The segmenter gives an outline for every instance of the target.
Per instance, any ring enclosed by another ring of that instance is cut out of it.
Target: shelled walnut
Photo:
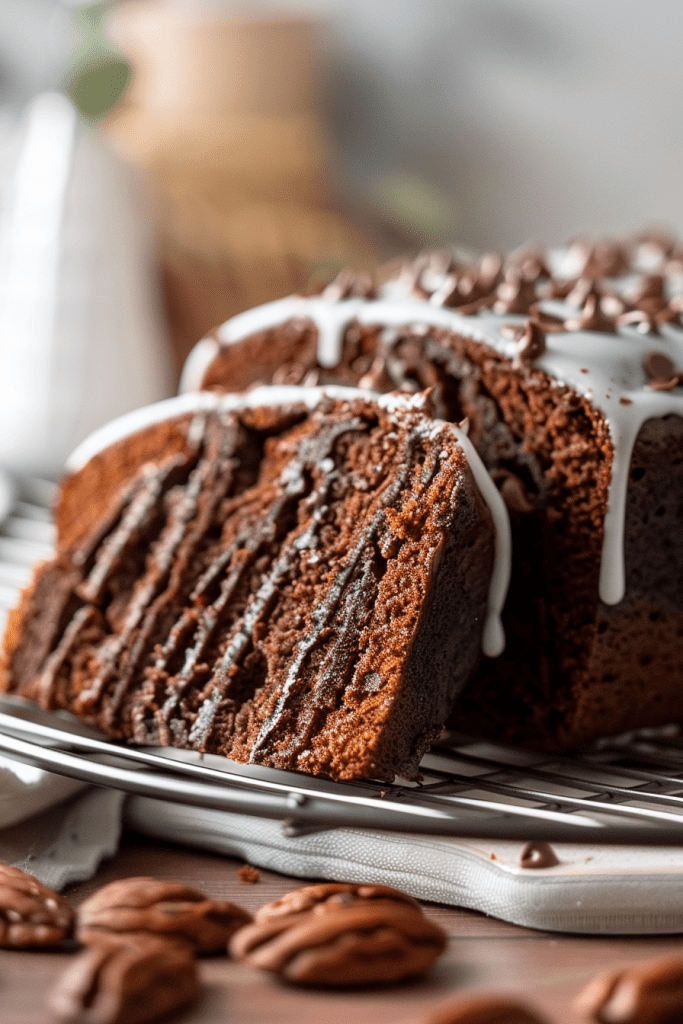
[[[316,885],[308,886],[287,893],[278,900],[260,907],[255,914],[256,922],[284,915],[304,912],[323,907],[330,909],[342,904],[347,904],[358,901],[393,900],[402,905],[421,913],[421,906],[414,898],[403,892],[391,887],[377,884],[353,883],[321,883]]]
[[[333,895],[350,897],[350,902],[341,902],[334,898],[311,903],[310,898],[299,893],[288,894],[292,904],[302,903],[305,908],[298,912],[260,912],[255,923],[239,930],[228,947],[235,958],[248,964],[277,974],[286,980],[304,985],[326,987],[342,987],[393,982],[424,973],[446,947],[446,934],[417,909],[394,897],[369,899],[356,897],[347,890]]]
[[[77,939],[87,945],[103,936],[113,938],[139,932],[189,943],[197,953],[224,952],[227,943],[235,932],[253,919],[248,912],[231,903],[213,900],[200,891],[175,882],[141,876],[118,880],[101,888],[82,904],[77,913]]]
[[[0,863],[0,948],[27,948],[53,945],[68,937],[72,932],[74,917],[73,909],[59,894],[44,885],[31,875],[10,865]]]
[[[49,996],[48,1006],[60,1024],[145,1024],[190,1005],[198,1000],[200,992],[196,959],[191,949],[164,940],[139,936],[129,943],[100,941],[88,948],[74,959]]]

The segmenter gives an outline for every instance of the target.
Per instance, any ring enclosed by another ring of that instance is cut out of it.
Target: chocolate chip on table
[[[203,893],[179,883],[138,876],[115,881],[101,888],[82,904],[77,913],[77,939],[85,944],[96,942],[103,937],[113,940],[120,936],[125,942],[128,933],[143,933],[187,943],[198,953],[223,952],[229,940],[236,931],[251,921],[251,914],[231,903],[212,900]]]
[[[605,1024],[676,1024],[683,1019],[683,957],[673,956],[658,959],[635,967],[608,972],[598,976],[581,992],[575,1003],[575,1009],[587,1019]]]
[[[75,957],[50,994],[48,1004],[59,1024],[146,1024],[193,1004],[199,999],[200,991],[196,959],[191,949],[151,937],[139,938],[129,944],[101,941]]]
[[[303,912],[265,916],[239,931],[230,942],[229,951],[234,958],[252,966],[277,974],[286,981],[313,987],[338,987],[363,986],[395,982],[424,973],[446,947],[446,934],[418,910],[393,898],[357,899],[347,892],[338,897],[351,895],[351,902],[322,902]]]
[[[241,882],[249,884],[255,884],[259,882],[260,878],[260,873],[258,869],[249,864],[245,864],[237,871],[237,876]]]
[[[333,909],[341,904],[382,900],[392,900],[422,914],[422,908],[416,899],[401,891],[385,885],[358,883],[321,883],[291,891],[275,901],[263,906],[256,911],[255,921],[259,922],[273,918],[315,910],[319,912]]]
[[[461,998],[445,1005],[428,1018],[427,1024],[545,1024],[545,1019],[526,1004],[511,997],[492,996],[480,995]]]
[[[541,869],[551,867],[558,865],[560,861],[555,852],[550,844],[544,841],[531,841],[524,846],[520,854],[519,862],[519,866],[528,869]]]
[[[29,948],[55,945],[72,934],[74,921],[74,912],[68,903],[56,892],[45,886],[30,874],[7,864],[0,863],[0,948]]]

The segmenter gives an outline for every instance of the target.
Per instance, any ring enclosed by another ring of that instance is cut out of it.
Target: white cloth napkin
[[[81,783],[0,756],[0,860],[12,864],[35,875],[45,884],[58,890],[73,882],[86,880],[94,875],[102,859],[115,854],[119,842],[124,794],[120,791],[88,787]]]
[[[147,835],[243,859],[253,865],[303,878],[388,883],[419,898],[469,908],[527,927],[588,934],[663,934],[683,931],[683,907],[679,898],[683,877],[681,849],[593,846],[554,844],[561,863],[550,869],[530,870],[518,867],[522,842],[475,840],[348,828],[335,828],[286,836],[279,821],[198,808],[83,785],[1,757],[0,762],[0,860],[13,863],[57,889],[93,877],[102,859],[115,855],[122,824]]]

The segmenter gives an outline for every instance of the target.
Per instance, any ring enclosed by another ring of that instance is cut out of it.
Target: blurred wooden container
[[[330,183],[331,152],[318,110],[321,85],[325,73],[324,34],[321,23],[312,19],[237,18],[181,9],[153,0],[134,0],[115,9],[111,24],[112,39],[133,64],[132,85],[107,124],[108,135],[122,151],[149,169],[158,191],[163,268],[177,363],[181,364],[189,348],[212,326],[248,307],[305,288],[313,277],[329,278],[343,264],[365,267],[375,264],[381,247],[341,211]]]

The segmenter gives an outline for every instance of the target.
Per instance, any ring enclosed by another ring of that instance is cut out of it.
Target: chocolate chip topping
[[[649,351],[643,358],[643,368],[650,379],[646,386],[652,390],[670,390],[681,383],[681,377],[671,359],[663,353],[656,351]]]
[[[681,374],[677,374],[667,381],[651,381],[647,386],[650,390],[659,391],[669,391],[681,384]]]
[[[602,297],[602,293],[598,289],[594,280],[590,277],[582,276],[575,281],[571,289],[566,296],[567,303],[580,309],[584,308],[587,301],[590,296],[595,296]]]
[[[337,276],[322,292],[323,297],[331,301],[337,301],[349,298],[363,298],[368,299],[375,298],[377,293],[371,274],[360,272],[354,272],[345,268]]]
[[[533,305],[529,310],[532,319],[537,322],[545,333],[561,333],[565,331],[565,320],[558,316],[551,314],[544,310],[538,305]]]
[[[667,300],[665,292],[665,277],[661,274],[650,274],[643,277],[632,291],[626,295],[629,300],[636,308],[652,314],[667,306]]]
[[[528,869],[540,869],[552,867],[557,865],[561,862],[548,842],[540,841],[530,841],[523,848],[520,854],[519,862],[519,866]]]
[[[614,319],[605,315],[601,308],[601,296],[596,290],[591,290],[585,300],[582,311],[578,316],[567,319],[565,323],[566,329],[570,331],[579,330],[593,331],[603,333],[616,333],[616,328]]]
[[[673,278],[683,274],[683,248],[668,236],[647,234],[623,241],[604,240],[594,244],[580,238],[573,241],[567,251],[571,277],[555,276],[551,257],[540,247],[528,245],[504,258],[489,252],[479,260],[468,265],[456,263],[447,252],[424,253],[403,268],[403,274],[412,277],[414,294],[468,316],[490,309],[497,314],[529,314],[547,334],[583,330],[612,334],[622,327],[644,334],[658,335],[660,325],[666,323],[680,324],[683,311],[683,292],[668,298]],[[542,302],[547,299],[565,301],[578,311],[570,315],[557,315],[542,308]],[[628,276],[629,280],[620,284],[614,280]]]
[[[434,292],[432,296],[432,300],[435,304],[442,305],[449,308],[455,308],[462,305],[469,300],[462,292],[460,286],[460,282],[456,274],[452,273],[446,276],[441,287]]]
[[[624,312],[616,317],[616,323],[621,326],[633,326],[641,333],[646,334],[650,333],[655,334],[659,333],[657,321],[654,316],[641,309],[635,309]]]
[[[526,322],[523,333],[517,344],[517,352],[512,364],[516,368],[530,364],[544,353],[546,348],[545,337],[545,332],[538,321],[530,318]]]
[[[478,275],[479,285],[482,290],[487,293],[491,292],[497,285],[501,279],[503,264],[503,258],[497,253],[486,253],[480,258],[478,269]]]
[[[629,259],[626,247],[618,242],[610,240],[605,240],[595,244],[592,248],[584,266],[584,274],[596,277],[617,277],[629,271]]]
[[[505,279],[498,287],[496,291],[496,298],[493,305],[494,312],[505,314],[521,314],[528,313],[531,306],[537,302],[535,283],[524,278],[517,269],[511,268],[505,271]]]

